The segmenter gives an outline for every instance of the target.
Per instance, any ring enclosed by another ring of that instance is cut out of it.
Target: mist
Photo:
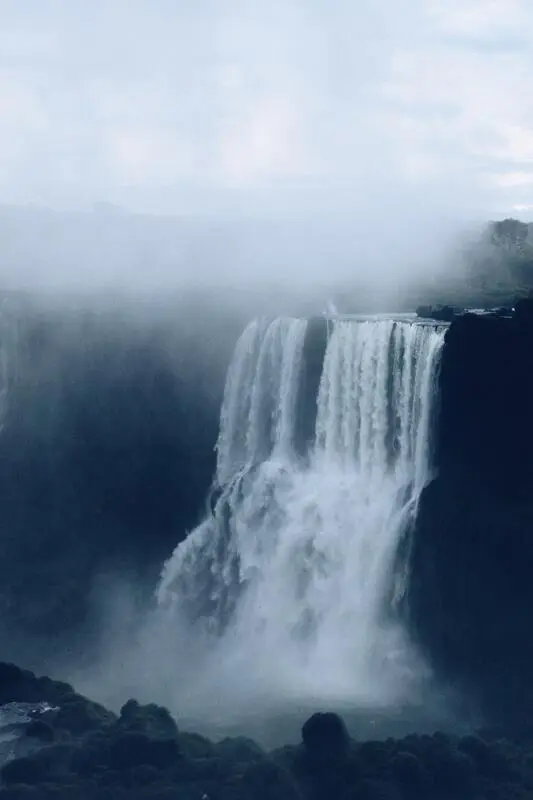
[[[169,709],[183,730],[194,731],[216,740],[231,736],[250,736],[266,747],[278,747],[289,742],[297,743],[302,720],[318,709],[333,709],[344,716],[352,734],[359,737],[381,738],[438,729],[465,730],[475,722],[472,714],[465,716],[460,691],[436,679],[420,653],[411,652],[409,665],[401,672],[384,670],[373,676],[373,684],[359,682],[333,649],[321,673],[305,671],[293,652],[269,651],[267,647],[240,650],[232,633],[218,641],[206,635],[199,626],[194,627],[141,598],[140,587],[123,576],[106,574],[95,581],[92,611],[98,621],[98,634],[88,648],[86,641],[81,647],[57,651],[46,663],[46,669],[74,684],[80,692],[117,711],[131,696],[144,703],[156,702]]]
[[[45,296],[79,295],[136,299],[164,297],[179,301],[180,294],[218,294],[218,300],[234,306],[250,303],[252,315],[263,299],[267,305],[276,296],[278,304],[285,295],[293,301],[320,297],[322,304],[332,294],[346,293],[348,304],[378,295],[383,304],[419,283],[438,278],[446,264],[449,273],[454,247],[461,229],[457,222],[439,212],[429,217],[427,206],[424,214],[415,208],[397,217],[388,215],[385,208],[373,217],[370,209],[351,215],[329,211],[320,217],[287,218],[217,217],[162,217],[127,213],[120,210],[98,210],[91,212],[60,212],[44,209],[0,208],[0,219],[3,231],[2,289],[10,291],[27,291]]]
[[[226,3],[223,8],[209,0],[188,7],[163,2],[95,3],[74,13],[65,3],[4,1],[0,56],[2,107],[0,208],[1,282],[7,289],[165,294],[188,287],[224,289],[249,295],[273,287],[294,294],[339,290],[378,292],[384,303],[406,288],[450,270],[455,238],[473,222],[526,208],[528,172],[519,172],[526,156],[517,133],[525,123],[503,32],[497,6],[480,20],[472,2],[471,14],[436,3],[399,1],[393,11],[382,3],[338,3],[333,11],[315,3]],[[524,22],[519,2],[505,16],[505,35],[519,34]],[[505,108],[508,130],[500,121]]]
[[[293,0],[174,3],[167,0],[97,0],[76,8],[65,0],[0,0],[0,291],[51,315],[36,332],[28,325],[33,374],[13,355],[22,398],[45,387],[54,429],[70,458],[83,443],[102,445],[95,420],[113,405],[113,392],[95,393],[93,415],[71,413],[79,387],[93,386],[107,367],[127,398],[136,397],[142,379],[131,364],[151,365],[168,392],[159,417],[174,422],[178,451],[190,416],[209,441],[201,472],[204,499],[214,472],[216,427],[225,371],[240,330],[258,313],[318,316],[332,299],[340,311],[412,311],[427,289],[461,279],[463,265],[457,251],[465,232],[493,217],[529,214],[531,183],[531,112],[516,74],[530,74],[531,58],[527,35],[532,15],[524,0],[509,5],[416,0],[362,0],[330,4]],[[90,638],[34,640],[17,632],[16,650],[27,664],[50,670],[115,708],[130,695],[161,702],[208,732],[258,723],[244,717],[268,710],[279,729],[279,715],[316,701],[316,685],[293,697],[271,663],[264,684],[251,671],[235,680],[231,658],[214,663],[201,638],[172,627],[154,605],[159,574],[135,572],[115,541],[110,565],[92,564],[88,594]],[[430,725],[447,715],[422,659],[415,663],[408,692],[391,677],[380,698],[387,708],[427,710]],[[171,541],[173,515],[162,536],[156,523],[147,523],[145,541],[156,540],[160,572],[177,542],[205,518],[200,502]],[[84,327],[55,326],[63,315],[91,307],[117,316],[110,326],[103,316],[90,324],[108,337],[95,345]],[[27,448],[41,444],[32,411],[16,431]],[[64,355],[66,342],[79,349],[88,364],[85,384]],[[94,530],[105,541],[105,528],[91,518],[82,552],[91,554]],[[100,464],[80,471],[79,485],[98,483]],[[325,695],[319,700],[361,707],[361,697]],[[194,452],[182,456],[180,479],[195,470]],[[107,348],[126,342],[127,356],[107,359]],[[49,460],[31,452],[44,473]],[[177,502],[167,484],[166,506]],[[97,370],[90,358],[104,351]],[[158,345],[143,350],[143,336]],[[69,411],[68,426],[57,409]],[[48,347],[60,355],[47,361]],[[169,367],[168,353],[178,353]]]

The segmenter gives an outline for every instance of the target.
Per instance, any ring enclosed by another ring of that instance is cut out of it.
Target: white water
[[[220,424],[216,489],[221,492],[213,512],[176,550],[164,569],[158,596],[164,615],[183,622],[187,612],[193,619],[193,628],[209,641],[209,657],[216,667],[218,689],[233,686],[241,700],[247,690],[251,700],[286,697],[304,701],[318,698],[375,706],[397,702],[412,692],[424,669],[395,610],[408,581],[408,533],[421,491],[431,474],[430,433],[438,363],[444,328],[389,320],[331,322],[317,401],[316,434],[308,459],[297,458],[295,444],[298,392],[307,322],[290,318],[250,323],[239,341],[228,374]],[[227,622],[219,639],[211,630]],[[205,699],[208,680],[198,690]]]
[[[27,739],[22,747],[20,742],[21,736],[27,725],[42,714],[54,709],[46,703],[13,703],[0,706],[0,767],[11,759],[25,755],[35,749],[39,749],[40,743],[36,744]]]

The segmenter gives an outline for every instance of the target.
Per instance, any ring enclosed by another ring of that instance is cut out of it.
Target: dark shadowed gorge
[[[0,537],[2,581],[2,624],[16,640],[29,634],[44,642],[36,649],[45,660],[53,642],[91,631],[90,593],[99,576],[122,575],[139,587],[140,596],[149,597],[163,560],[180,536],[197,523],[214,469],[214,451],[225,370],[239,329],[238,319],[221,319],[206,331],[196,320],[190,304],[182,313],[129,303],[118,308],[56,308],[37,303],[37,307],[6,306],[3,317],[3,360],[5,400],[0,463]],[[197,315],[207,314],[205,306],[198,306]]]

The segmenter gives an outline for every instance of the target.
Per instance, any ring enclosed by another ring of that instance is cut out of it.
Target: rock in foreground
[[[196,735],[182,732],[167,710],[154,704],[142,705],[130,699],[117,715],[75,693],[69,685],[37,677],[12,665],[0,664],[0,695],[4,703],[45,703],[51,707],[25,726],[16,745],[14,757],[2,766],[0,800],[127,800],[321,800],[373,800],[379,798],[437,798],[441,800],[531,797],[533,790],[533,744],[471,736],[460,738],[439,734],[357,743],[350,738],[342,719],[332,712],[316,713],[302,725],[302,743],[266,753],[256,743],[241,737],[215,743]]]

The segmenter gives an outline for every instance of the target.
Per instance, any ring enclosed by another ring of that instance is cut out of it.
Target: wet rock
[[[349,787],[343,795],[342,800],[403,800],[402,795],[397,787],[385,780],[373,779],[366,779],[358,785],[354,787]]]
[[[130,699],[121,709],[117,725],[118,730],[143,733],[152,738],[172,739],[178,737],[178,729],[176,723],[167,709],[155,704],[140,705],[136,700]]]
[[[112,725],[116,719],[115,715],[102,706],[74,693],[64,698],[60,707],[54,718],[53,723],[55,728],[67,731],[74,735],[78,735],[99,729],[103,727]]]
[[[215,752],[217,757],[237,763],[244,764],[261,760],[265,757],[264,752],[261,747],[252,740],[245,737],[236,737],[234,738],[227,738],[215,744]]]
[[[514,309],[514,318],[520,326],[533,326],[533,297],[519,299],[515,304]]]
[[[75,694],[73,688],[68,684],[58,681],[54,681],[49,678],[38,678],[31,671],[21,669],[13,664],[0,662],[0,705],[5,705],[13,702],[35,704],[48,702],[52,706],[62,701],[69,695]]]
[[[487,763],[490,758],[490,751],[486,742],[478,736],[472,735],[462,737],[458,744],[458,749],[462,752],[469,756],[476,762],[480,764]]]
[[[0,800],[41,800],[42,796],[41,787],[27,785],[23,783],[15,784],[0,789]],[[56,798],[52,798],[52,800],[62,800],[62,798]]]
[[[316,401],[328,339],[328,321],[322,317],[313,317],[308,322],[303,348],[301,372],[297,396],[295,417],[296,421],[294,445],[298,454],[303,458],[307,456],[315,434],[316,416],[317,409]]]
[[[344,722],[340,716],[332,712],[318,712],[311,716],[304,724],[302,728],[302,738],[308,758],[315,762],[320,762],[343,759],[347,754],[350,746],[350,739]]]
[[[188,757],[193,759],[200,758],[208,758],[216,756],[216,745],[205,737],[199,734],[188,732],[184,732],[179,736],[180,746],[184,754]]]
[[[130,770],[128,783],[135,787],[143,787],[152,785],[160,779],[160,771],[156,766],[145,764],[139,764]]]
[[[2,780],[6,785],[17,784],[23,784],[34,785],[42,782],[46,776],[46,771],[44,765],[35,758],[23,757],[11,761],[4,765],[0,773]]]
[[[77,755],[82,752],[82,748],[78,745],[70,743],[57,743],[52,745],[43,747],[32,754],[32,759],[39,764],[43,774],[43,781],[50,782],[56,782],[75,781],[79,779],[75,768]]]
[[[36,719],[29,723],[26,728],[24,735],[28,738],[33,738],[45,743],[50,743],[54,741],[55,735],[53,727],[43,720]]]
[[[440,757],[434,761],[432,771],[434,782],[437,787],[442,790],[454,793],[459,793],[464,792],[468,793],[473,792],[476,782],[476,772],[472,760],[465,754],[458,751],[444,750],[439,755]]]
[[[244,796],[260,800],[303,800],[302,794],[290,773],[271,761],[264,761],[257,764],[251,765],[244,774],[243,781]]]
[[[421,786],[423,783],[424,774],[419,759],[412,753],[400,751],[393,758],[391,764],[391,769],[393,777],[400,786],[404,786],[408,788],[415,788]]]
[[[179,746],[175,739],[150,739],[146,734],[134,732],[127,732],[115,737],[109,749],[107,762],[110,768],[120,770],[130,769],[141,764],[163,769],[172,765],[180,756]]]

